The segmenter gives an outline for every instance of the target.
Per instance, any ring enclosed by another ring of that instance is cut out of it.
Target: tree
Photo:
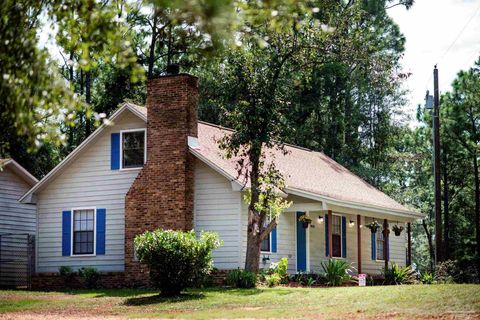
[[[467,71],[461,71],[453,83],[453,89],[451,93],[447,93],[442,101],[443,105],[447,133],[453,141],[457,142],[463,149],[466,155],[470,158],[473,179],[474,215],[476,240],[476,254],[480,257],[480,181],[478,157],[478,151],[480,140],[480,58],[471,69]]]

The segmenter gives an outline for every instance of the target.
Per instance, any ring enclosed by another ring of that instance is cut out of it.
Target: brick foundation
[[[63,278],[61,277],[59,273],[37,273],[32,276],[32,290],[62,290],[66,289]],[[98,285],[99,288],[107,288],[105,289],[128,287],[128,283],[125,282],[125,274],[122,272],[108,272],[106,273],[101,273]],[[75,275],[72,282],[72,289],[78,289],[85,288],[79,276]]]
[[[194,165],[194,159],[188,149],[188,136],[197,137],[197,113],[196,109],[198,98],[197,78],[186,74],[179,74],[160,77],[149,81],[147,91],[147,162],[133,183],[126,196],[125,203],[125,278],[127,282],[136,285],[148,285],[148,270],[134,259],[133,241],[135,236],[147,230],[153,230],[158,228],[182,230],[189,230],[193,229]]]

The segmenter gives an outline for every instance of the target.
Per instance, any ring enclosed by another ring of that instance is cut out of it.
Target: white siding
[[[21,204],[18,200],[21,196],[27,192],[30,187],[27,183],[6,166],[0,173],[0,234],[10,233],[14,233],[18,234],[23,233],[35,234],[36,222],[36,210],[34,205],[25,204]]]
[[[39,222],[37,240],[37,272],[57,272],[59,267],[64,265],[76,268],[84,266],[94,266],[100,271],[124,271],[124,208],[125,196],[137,174],[140,170],[111,170],[110,166],[111,148],[111,133],[126,129],[145,128],[145,122],[127,111],[122,117],[118,119],[113,127],[108,128],[93,142],[44,189],[38,195],[37,205]],[[105,255],[89,257],[68,257],[62,256],[62,211],[77,207],[93,207],[106,208],[106,250]]]
[[[371,259],[371,230],[365,227],[362,230],[362,272],[369,274],[380,274],[385,265],[383,261],[375,261]],[[390,261],[398,264],[402,266],[406,264],[406,249],[405,229],[399,237],[395,236],[393,231],[389,234],[390,246]],[[365,224],[370,223],[374,219],[366,217],[365,220]],[[389,221],[390,229],[397,222],[393,221]],[[378,219],[379,223],[383,223],[383,220]]]
[[[237,191],[232,191],[231,183],[225,178],[203,163],[197,160],[195,170],[194,224],[195,229],[198,234],[201,230],[217,232],[224,244],[213,252],[214,264],[216,268],[223,269],[235,269],[239,267],[240,242],[240,226],[241,194]]]
[[[268,268],[271,262],[277,262],[284,257],[288,257],[288,271],[292,273],[296,271],[296,221],[294,212],[284,212],[279,218],[277,228],[277,253],[261,253],[260,260],[260,268]],[[247,237],[248,207],[248,205],[242,200],[242,226],[241,230],[242,242],[242,250],[240,267],[244,269],[246,255]],[[270,259],[263,263],[262,259],[264,256]]]

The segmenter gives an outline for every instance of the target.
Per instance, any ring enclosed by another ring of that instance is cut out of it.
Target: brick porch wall
[[[189,153],[187,140],[188,136],[197,136],[197,105],[198,97],[197,78],[184,74],[158,77],[149,81],[147,89],[147,162],[135,180],[126,196],[125,203],[125,281],[134,285],[148,285],[148,270],[134,259],[133,241],[135,236],[147,230],[153,230],[158,228],[184,230],[193,229],[194,157]]]

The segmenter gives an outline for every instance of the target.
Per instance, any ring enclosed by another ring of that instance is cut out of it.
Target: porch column
[[[411,229],[411,225],[409,221],[407,224],[407,266],[410,266],[411,264]]]
[[[333,248],[332,239],[332,231],[333,227],[332,210],[328,210],[328,230],[329,248],[329,258],[332,258],[332,252]]]
[[[357,260],[358,275],[362,273],[362,268],[361,249],[361,216],[359,215],[357,215],[357,258],[358,262]]]
[[[383,227],[384,235],[384,253],[385,269],[389,268],[388,267],[389,262],[388,245],[389,234],[387,231],[388,227],[388,223],[387,219],[384,219]]]

